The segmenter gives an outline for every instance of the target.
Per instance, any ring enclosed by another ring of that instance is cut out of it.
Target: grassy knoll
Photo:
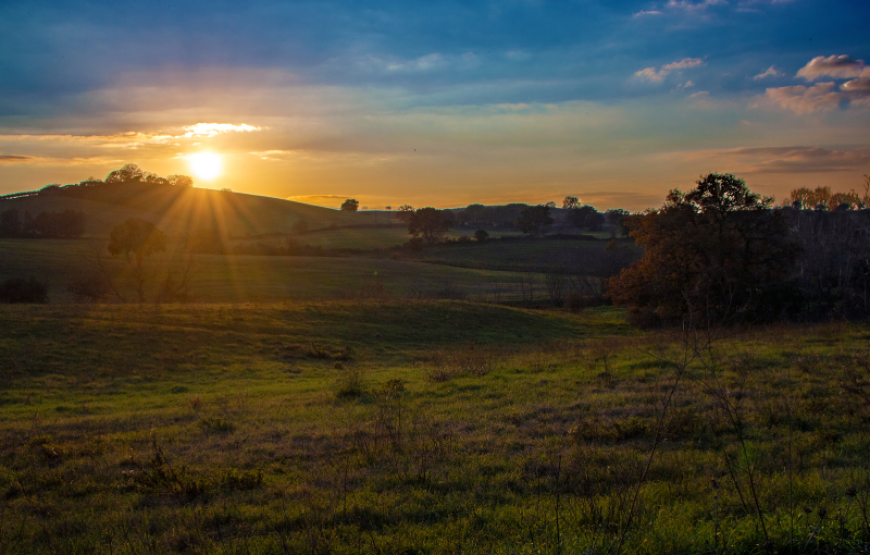
[[[151,221],[169,235],[178,235],[204,228],[219,229],[226,235],[260,234],[274,232],[291,233],[294,224],[301,219],[306,220],[311,230],[331,226],[390,222],[390,215],[378,213],[349,213],[282,199],[196,188],[181,188],[140,183],[118,183],[88,191],[84,199],[55,195],[42,195],[2,201],[0,210],[17,209],[22,215],[26,211],[36,214],[42,211],[80,210],[85,213],[86,235],[106,237],[113,227],[131,217],[140,217]]]
[[[191,292],[193,300],[199,302],[267,302],[285,300],[364,298],[389,296],[412,297],[462,297],[506,300],[520,297],[517,274],[512,273],[434,266],[418,262],[352,258],[317,258],[309,257],[196,255],[193,259],[194,278]],[[36,276],[48,283],[50,299],[54,302],[67,302],[74,299],[65,289],[71,280],[94,274],[94,264],[98,253],[109,268],[119,271],[125,266],[123,259],[106,257],[105,240],[50,240],[0,239],[0,278]],[[168,270],[175,270],[176,278],[188,261],[184,255],[163,254],[150,257],[146,263],[153,277],[149,283],[149,296],[153,294]],[[540,299],[545,295],[542,284],[537,293]],[[125,290],[129,299],[134,299],[127,286]]]
[[[158,306],[2,306],[0,319],[0,553],[627,553],[866,552],[870,473],[867,326],[780,327],[728,333],[712,341],[635,331],[625,325],[619,310],[598,309],[575,315],[455,301],[347,301],[297,304]]]

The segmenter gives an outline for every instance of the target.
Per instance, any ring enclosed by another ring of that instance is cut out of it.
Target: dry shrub
[[[452,349],[441,349],[433,352],[429,374],[429,378],[433,381],[439,382],[448,381],[456,377],[465,375],[476,376],[482,376],[490,372],[495,363],[496,353],[490,348],[472,344],[463,347]]]

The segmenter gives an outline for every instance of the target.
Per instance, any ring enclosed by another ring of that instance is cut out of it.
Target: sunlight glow
[[[214,180],[222,173],[222,159],[220,155],[209,152],[201,152],[187,156],[188,161],[192,172],[199,178],[208,181]]]

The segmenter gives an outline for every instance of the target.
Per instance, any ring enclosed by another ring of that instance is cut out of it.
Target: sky
[[[829,186],[836,191],[863,190],[863,175],[870,173],[870,57],[870,3],[865,0],[709,0],[569,1],[519,0],[412,2],[403,1],[169,0],[34,0],[0,3],[0,195],[102,177],[129,162],[160,175],[189,174],[198,186],[283,198],[336,208],[348,197],[371,209],[402,205],[446,207],[514,202],[542,203],[573,195],[598,209],[659,207],[670,188],[690,189],[702,173],[732,173],[745,179],[752,190],[784,200],[795,187]],[[203,152],[218,154],[223,170],[212,180],[195,174],[190,164]]]

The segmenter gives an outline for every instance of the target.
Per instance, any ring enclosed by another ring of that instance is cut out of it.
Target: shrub
[[[0,303],[5,303],[9,304],[18,303],[44,303],[48,302],[48,289],[45,283],[33,277],[25,278],[11,278],[0,283]]]
[[[71,293],[77,300],[86,300],[95,302],[104,299],[110,292],[111,286],[107,278],[98,274],[88,276],[84,276],[74,280],[67,285],[67,291]]]

